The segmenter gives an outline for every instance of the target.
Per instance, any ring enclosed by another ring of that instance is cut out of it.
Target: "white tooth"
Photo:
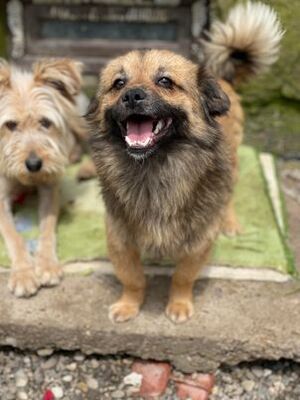
[[[163,122],[162,120],[158,120],[160,121],[158,122],[154,131],[154,134],[158,134],[161,130],[163,126]]]
[[[167,129],[169,127],[172,122],[172,118],[168,118],[167,123]]]

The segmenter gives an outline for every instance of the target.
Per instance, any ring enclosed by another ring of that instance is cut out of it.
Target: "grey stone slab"
[[[164,313],[170,279],[162,276],[149,279],[148,295],[141,313],[134,321],[122,324],[113,324],[107,317],[108,307],[119,295],[120,287],[112,276],[67,276],[59,287],[40,290],[37,296],[29,299],[17,299],[11,295],[6,287],[7,274],[0,274],[0,346],[10,345],[23,349],[36,350],[46,348],[73,350],[79,349],[85,353],[110,354],[127,354],[145,359],[168,360],[177,368],[185,372],[213,370],[221,364],[233,365],[243,361],[286,358],[300,361],[300,293],[295,282],[283,283],[273,283],[245,282],[218,280],[206,280],[198,282],[195,289],[196,312],[193,319],[182,325],[175,325],[168,320]]]

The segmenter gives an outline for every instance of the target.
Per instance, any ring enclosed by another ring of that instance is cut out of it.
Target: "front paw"
[[[35,271],[41,285],[44,286],[54,286],[58,285],[61,280],[63,276],[63,271],[61,266],[55,261],[51,262],[52,261],[38,260],[36,262],[36,266]]]
[[[126,302],[122,301],[119,301],[114,304],[110,306],[109,313],[109,317],[112,322],[124,322],[134,318],[138,315],[140,309],[139,304]]]
[[[177,323],[182,323],[186,321],[190,318],[192,317],[194,311],[194,307],[192,302],[187,300],[188,301],[170,301],[166,309],[166,314],[172,322]]]
[[[36,276],[33,267],[27,267],[29,268],[17,269],[12,271],[9,278],[8,287],[11,292],[17,297],[29,297],[33,295],[38,291],[39,287],[39,281]]]
[[[236,217],[229,219],[228,217],[227,221],[223,224],[222,231],[222,233],[227,236],[232,238],[236,236],[241,235],[243,231],[241,226],[239,222]]]

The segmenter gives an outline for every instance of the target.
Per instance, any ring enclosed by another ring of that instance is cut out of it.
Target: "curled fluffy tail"
[[[280,41],[284,33],[275,11],[270,7],[259,2],[248,2],[245,4],[240,4],[234,7],[230,12],[227,19],[224,23],[219,21],[214,22],[209,33],[208,40],[203,41],[206,65],[209,70],[218,77],[226,80],[232,82],[243,80],[251,75],[266,71],[278,58]]]

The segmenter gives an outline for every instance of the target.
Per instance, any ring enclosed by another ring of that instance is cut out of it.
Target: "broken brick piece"
[[[183,383],[177,383],[176,386],[176,391],[177,397],[181,400],[191,399],[192,400],[208,400],[209,398],[209,393],[205,390],[199,387],[193,386]]]
[[[143,362],[135,362],[132,367],[132,371],[142,375],[142,383],[139,391],[137,394],[143,397],[148,398],[159,396],[163,394],[166,390],[171,372],[171,366],[167,363]]]
[[[172,379],[174,382],[181,383],[191,386],[203,389],[209,393],[212,391],[215,382],[215,378],[213,374],[193,373],[195,374],[190,375],[186,375],[181,377],[178,377],[174,375],[173,374]]]

